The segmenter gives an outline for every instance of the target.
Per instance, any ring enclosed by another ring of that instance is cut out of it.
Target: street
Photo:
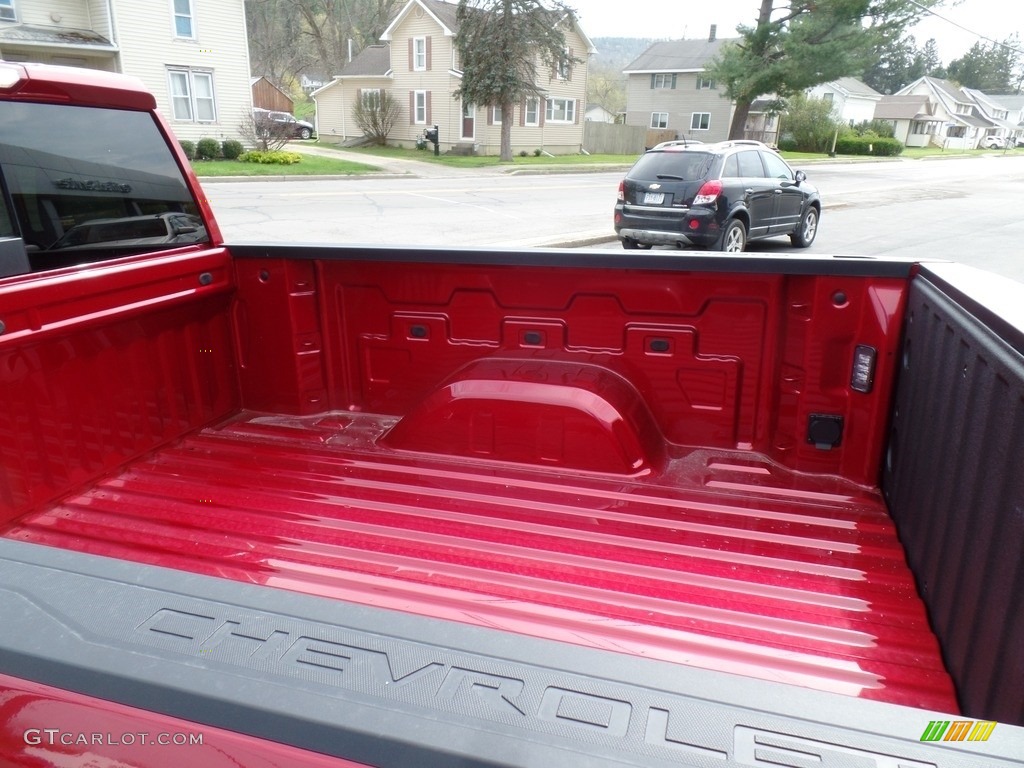
[[[451,170],[451,176],[424,178],[412,176],[377,178],[368,176],[333,180],[288,180],[232,182],[203,181],[204,186],[228,241],[243,241],[494,247],[577,246],[620,248],[613,236],[611,217],[617,186],[624,172],[530,174]],[[909,161],[811,164],[805,168],[810,181],[820,189],[825,207],[818,239],[808,253],[827,255],[897,256],[956,260],[1024,282],[1024,216],[1024,154]],[[752,252],[785,252],[792,249],[786,238],[751,245]]]

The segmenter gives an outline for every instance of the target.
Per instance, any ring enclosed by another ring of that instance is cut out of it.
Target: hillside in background
[[[601,37],[591,39],[598,52],[590,61],[591,65],[598,67],[603,70],[614,70],[621,71],[647,49],[657,39],[651,38],[634,38]]]

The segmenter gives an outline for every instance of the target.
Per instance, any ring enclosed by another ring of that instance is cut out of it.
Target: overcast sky
[[[760,4],[758,0],[631,0],[566,0],[566,4],[578,10],[582,29],[591,37],[635,37],[661,39],[695,39],[707,36],[711,24],[717,24],[718,37],[733,37],[738,23],[754,23]],[[952,0],[946,0],[945,5],[934,10],[949,21],[927,16],[913,32],[920,47],[930,38],[936,38],[940,58],[946,63],[963,55],[982,36],[1001,42],[1015,32],[1024,40],[1024,3],[1019,0],[961,0],[955,7]]]

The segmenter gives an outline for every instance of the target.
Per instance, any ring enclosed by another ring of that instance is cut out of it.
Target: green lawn
[[[621,164],[632,164],[638,155],[559,155],[554,157],[529,155],[525,157],[515,156],[511,163],[502,162],[498,156],[462,156],[443,154],[434,157],[431,144],[429,149],[424,150],[406,149],[392,146],[347,148],[343,151],[359,153],[370,158],[374,156],[435,163],[452,167],[465,168],[477,168],[497,166],[521,166],[525,167],[569,165],[587,165],[612,163]],[[330,144],[321,144],[324,149],[331,149]]]
[[[192,166],[198,177],[248,176],[285,176],[308,175],[347,175],[378,171],[381,169],[372,165],[325,157],[303,154],[301,162],[289,165],[262,164],[223,160],[209,161],[193,161]]]

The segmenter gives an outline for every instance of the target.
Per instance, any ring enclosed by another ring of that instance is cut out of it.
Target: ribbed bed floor
[[[879,493],[840,480],[793,474],[749,453],[680,449],[661,476],[626,478],[504,465],[383,450],[375,441],[394,420],[349,412],[300,419],[246,412],[165,447],[44,511],[25,516],[3,532],[6,537],[480,625],[712,669],[954,713],[955,696],[896,534]]]

